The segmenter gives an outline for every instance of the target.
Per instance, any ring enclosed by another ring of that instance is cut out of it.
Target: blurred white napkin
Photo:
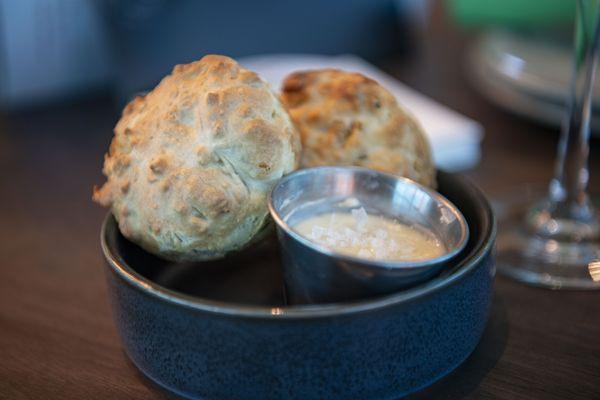
[[[483,129],[480,124],[434,101],[410,88],[359,57],[350,55],[331,56],[273,54],[247,57],[239,60],[240,64],[249,69],[256,72],[271,84],[275,90],[279,91],[282,82],[287,75],[293,71],[324,68],[336,68],[349,71],[359,72],[379,82],[394,94],[400,103],[417,117],[429,137],[436,165],[446,170],[455,171],[467,169],[476,165],[480,158],[480,144],[483,134]]]

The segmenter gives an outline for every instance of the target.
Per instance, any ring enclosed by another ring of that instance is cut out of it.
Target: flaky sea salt
[[[382,229],[377,229],[375,232],[376,237],[380,239],[386,239],[388,235],[387,231],[386,231]]]
[[[363,207],[359,207],[361,208],[351,210],[351,214],[355,220],[356,222],[356,228],[359,232],[364,230],[366,226],[368,219],[368,215],[366,211]]]
[[[362,248],[358,251],[357,255],[360,257],[367,258],[371,257],[371,252],[366,249]]]
[[[317,239],[317,240],[324,236],[327,232],[327,229],[324,228],[319,226],[313,226],[312,229],[311,234],[311,238],[313,239]]]

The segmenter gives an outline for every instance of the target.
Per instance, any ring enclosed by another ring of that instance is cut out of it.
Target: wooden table
[[[100,174],[103,153],[108,145],[118,113],[107,98],[102,98],[74,105],[42,109],[0,119],[0,364],[0,399],[158,399],[168,397],[138,373],[123,353],[112,319],[108,303],[98,237],[100,224],[105,211],[91,202],[91,186],[103,180]],[[411,398],[420,399],[600,399],[600,293],[582,292],[556,292],[526,287],[498,276],[490,322],[481,342],[471,357],[451,375]],[[550,177],[557,138],[556,130],[543,128],[503,112],[487,102],[467,84],[461,65],[466,39],[436,11],[433,28],[428,31],[422,51],[409,59],[391,59],[381,64],[383,68],[424,93],[481,122],[486,129],[482,164],[467,174],[490,194],[528,183],[546,183]],[[599,142],[592,143],[591,186],[600,184]]]

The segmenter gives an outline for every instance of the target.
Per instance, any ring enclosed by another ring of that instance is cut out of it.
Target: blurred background
[[[150,88],[176,64],[191,62],[208,53],[225,54],[235,58],[248,55],[271,53],[306,53],[329,54],[352,53],[373,59],[408,49],[411,43],[406,13],[425,13],[427,3],[409,2],[350,0],[342,3],[313,0],[298,2],[263,1],[253,2],[229,0],[215,2],[152,0],[2,0],[2,69],[4,77],[0,97],[4,109],[14,109],[80,97],[88,98],[95,93],[104,92],[126,99],[136,92]]]
[[[329,65],[359,70],[379,80],[422,122],[430,139],[438,166],[465,174],[492,197],[513,188],[545,187],[552,175],[557,142],[572,65],[572,35],[575,0],[351,0],[337,1],[221,0],[217,1],[167,0],[0,0],[0,256],[0,341],[0,394],[15,393],[7,398],[53,398],[48,391],[61,392],[53,382],[62,382],[75,398],[111,398],[146,399],[157,393],[135,373],[121,352],[107,304],[98,235],[106,211],[91,201],[92,186],[103,182],[102,160],[123,106],[134,94],[151,89],[174,65],[196,60],[208,53],[226,54],[257,71],[276,87],[283,74],[293,69]],[[579,389],[585,399],[598,395],[597,369],[578,343],[597,344],[597,299],[568,293],[553,303],[545,294],[499,278],[496,294],[501,312],[493,315],[491,325],[482,345],[449,384],[442,384],[442,398],[463,398],[462,393],[475,393],[474,398],[500,398],[492,394],[512,388],[516,377],[533,376],[538,371],[537,379],[521,384],[564,399]],[[600,186],[599,126],[595,112],[591,145],[590,190]],[[562,371],[571,371],[579,377],[576,385],[556,386],[563,378]],[[594,110],[600,108],[600,90],[594,90]],[[563,348],[550,341],[567,338]],[[517,333],[506,339],[507,326]],[[544,367],[561,362],[554,371]],[[548,351],[529,351],[537,345]],[[483,382],[474,390],[473,379]],[[552,336],[544,324],[552,324]]]
[[[349,0],[342,3],[307,0],[297,2],[224,0],[217,2],[150,0],[0,0],[0,118],[6,121],[12,116],[98,101],[107,113],[104,121],[115,123],[119,111],[135,94],[149,90],[177,64],[190,62],[210,53],[230,55],[271,82],[275,90],[285,75],[294,70],[331,66],[361,72],[381,82],[420,120],[429,136],[437,166],[453,171],[472,169],[481,159],[481,141],[486,127],[468,112],[456,113],[456,99],[448,101],[422,96],[439,76],[457,72],[480,95],[500,108],[547,126],[559,127],[571,70],[571,38],[575,2],[559,0],[534,1],[416,0]],[[440,60],[425,61],[434,47],[445,53]],[[443,37],[444,24],[451,26],[454,39]],[[64,118],[76,118],[76,114],[65,113]],[[86,128],[100,131],[97,124]],[[593,119],[594,128],[598,128],[598,118]],[[443,94],[446,87],[434,88]],[[97,108],[95,117],[102,118]]]
[[[190,0],[0,0],[0,70],[2,74],[0,89],[0,105],[4,111],[15,111],[67,100],[87,99],[98,94],[109,94],[121,103],[137,92],[150,89],[176,64],[193,61],[208,53],[225,54],[235,58],[251,55],[281,53],[322,54],[354,54],[375,63],[395,57],[406,57],[422,48],[434,0],[347,0],[342,3],[307,0],[297,2],[224,0],[216,2],[201,2]],[[568,53],[575,2],[561,0],[533,1],[455,0],[446,2],[446,8],[453,22],[462,27],[496,32],[484,34],[485,43],[481,44],[489,62],[500,61],[505,52],[514,52],[513,69],[524,66],[517,65],[519,56],[534,57],[526,53],[541,43],[552,51],[561,50]],[[525,59],[525,63],[537,61]]]

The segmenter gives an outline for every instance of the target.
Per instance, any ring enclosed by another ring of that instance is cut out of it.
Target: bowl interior
[[[106,219],[104,232],[105,250],[108,257],[134,277],[176,296],[180,295],[198,302],[209,301],[212,305],[219,304],[228,305],[278,307],[284,306],[282,272],[276,239],[273,230],[269,238],[250,248],[228,256],[221,260],[199,263],[175,263],[163,260],[148,253],[122,236],[119,231],[113,216]],[[438,172],[438,191],[458,207],[466,219],[470,232],[469,239],[464,249],[439,276],[409,291],[414,291],[421,287],[433,284],[448,277],[477,257],[488,242],[492,241],[493,219],[489,205],[477,188],[457,175]]]

